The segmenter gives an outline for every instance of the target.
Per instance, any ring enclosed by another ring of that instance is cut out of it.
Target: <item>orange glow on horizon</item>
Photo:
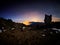
[[[56,17],[52,17],[52,21],[55,22],[60,22],[60,18]]]
[[[30,25],[30,22],[28,21],[24,21],[23,24],[28,25]]]

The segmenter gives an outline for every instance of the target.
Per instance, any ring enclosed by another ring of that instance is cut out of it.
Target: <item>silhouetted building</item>
[[[44,20],[45,24],[50,24],[52,20],[52,15],[48,16],[50,15],[45,14],[45,19]]]

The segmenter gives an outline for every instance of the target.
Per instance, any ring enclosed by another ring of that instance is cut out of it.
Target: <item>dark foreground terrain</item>
[[[12,30],[8,30],[2,33],[0,33],[0,45],[60,45],[60,32],[49,31],[48,29],[46,32],[46,29],[43,31],[38,30],[36,31],[31,30],[33,31],[26,31]]]

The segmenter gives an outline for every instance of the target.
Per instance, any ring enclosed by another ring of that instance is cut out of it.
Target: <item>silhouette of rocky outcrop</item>
[[[52,21],[52,15],[48,16],[50,15],[45,14],[45,19],[44,20],[45,24],[50,24]]]
[[[20,30],[21,29],[22,31],[23,26],[26,26],[22,23],[16,23],[14,22],[10,19],[8,19],[0,18],[0,29],[3,33],[4,30],[11,30],[15,29],[16,30]]]

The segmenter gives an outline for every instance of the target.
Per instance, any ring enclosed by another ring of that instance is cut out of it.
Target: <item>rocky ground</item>
[[[10,30],[0,33],[0,45],[60,45],[60,35],[59,37],[60,33],[53,33],[52,31],[52,33],[45,31],[46,32],[38,30],[36,31],[31,30],[33,31],[25,31],[13,30]]]

